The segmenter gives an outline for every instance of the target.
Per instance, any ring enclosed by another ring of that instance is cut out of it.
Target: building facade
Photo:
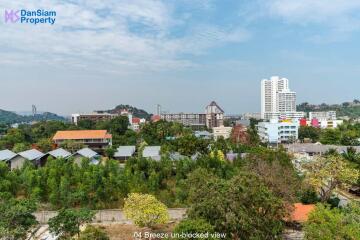
[[[103,152],[105,148],[112,145],[112,135],[110,134],[105,130],[70,130],[68,131],[57,131],[53,138],[53,142],[58,146],[60,146],[66,142],[66,141],[70,141],[74,142],[79,143],[95,151],[99,152]]]
[[[280,143],[284,143],[293,142],[298,139],[298,135],[299,123],[298,121],[290,121],[292,120],[282,121],[281,121],[273,119],[269,121],[271,122],[262,122],[258,123],[257,127],[259,136],[261,141],[265,143],[275,144]]]
[[[161,114],[161,119],[171,122],[177,122],[182,124],[186,126],[194,127],[201,126],[205,126],[206,124],[206,114],[190,113],[181,113],[171,114],[167,113],[169,114]]]
[[[215,127],[219,127],[224,125],[224,112],[220,106],[214,101],[213,101],[205,108],[206,118],[206,126],[211,129]]]
[[[104,112],[103,113],[97,112],[93,112],[95,113],[82,114],[78,113],[74,114],[72,114],[71,119],[72,123],[76,125],[77,125],[79,121],[84,120],[90,120],[95,122],[104,121],[110,120],[119,116],[118,114],[112,114]]]
[[[274,118],[280,119],[283,115],[287,118],[300,118],[304,116],[304,113],[296,112],[296,92],[289,90],[289,80],[286,78],[281,78],[277,76],[273,76],[269,79],[263,79],[261,82],[261,118],[268,120]]]
[[[213,136],[215,140],[216,140],[221,137],[224,137],[222,138],[226,139],[230,138],[232,130],[232,127],[218,126],[220,127],[215,127],[211,128],[213,129]]]

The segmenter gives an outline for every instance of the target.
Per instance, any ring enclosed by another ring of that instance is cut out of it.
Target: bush
[[[105,232],[100,228],[95,227],[89,224],[83,232],[81,232],[79,240],[109,240],[109,238]]]
[[[190,233],[194,233],[192,234],[199,233],[212,233],[215,231],[214,230],[213,226],[209,224],[206,220],[202,219],[187,219],[183,220],[175,227],[174,232],[175,234]],[[195,238],[180,238],[183,239],[197,239]],[[211,239],[213,238],[209,238],[207,239]],[[179,238],[174,238],[177,239]]]
[[[125,199],[124,211],[127,218],[133,220],[135,224],[141,227],[151,227],[157,224],[161,224],[166,223],[169,219],[168,211],[166,206],[155,198],[154,196],[147,194],[131,193],[127,199]]]

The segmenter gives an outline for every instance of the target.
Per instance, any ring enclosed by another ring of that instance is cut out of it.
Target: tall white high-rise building
[[[287,78],[281,78],[277,76],[273,76],[269,79],[263,79],[261,82],[261,115],[262,119],[268,119],[280,117],[297,118],[303,117],[304,113],[300,112],[296,112],[296,92],[291,91],[289,88],[289,82]]]

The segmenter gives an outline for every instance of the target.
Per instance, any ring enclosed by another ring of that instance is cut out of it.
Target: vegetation
[[[91,222],[95,215],[95,212],[87,209],[63,209],[58,212],[58,215],[54,217],[49,220],[49,229],[51,233],[60,237],[60,239],[71,239],[75,235],[80,236],[80,227],[82,224]]]
[[[4,196],[3,192],[0,200],[0,239],[26,239],[26,236],[32,227],[38,223],[35,218],[32,214],[36,209],[36,205],[33,201],[29,200],[18,200]]]
[[[306,177],[307,182],[312,186],[319,191],[320,197],[322,202],[325,202],[329,200],[334,190],[337,188],[343,187],[356,182],[359,177],[359,171],[355,169],[350,167],[344,160],[341,156],[329,155],[325,157],[318,157],[316,160],[306,164],[304,164],[304,168],[307,170]]]
[[[360,205],[355,203],[343,209],[335,208],[331,208],[326,205],[318,204],[313,212],[310,213],[309,218],[304,228],[305,232],[305,239],[310,240],[325,239],[323,240],[342,239],[360,239]]]
[[[88,225],[84,231],[82,232],[81,233],[79,238],[77,239],[82,240],[108,240],[110,239],[107,235],[101,228],[92,226],[93,225]]]
[[[352,118],[356,118],[360,116],[360,107],[359,100],[356,99],[352,101],[354,102],[345,102],[341,104],[334,104],[330,105],[323,103],[319,105],[310,104],[306,102],[302,103],[297,106],[297,111],[309,112],[314,111],[336,111],[338,117],[339,116],[348,116]]]
[[[124,211],[127,217],[132,220],[137,225],[141,227],[152,227],[156,224],[166,223],[169,219],[167,207],[162,203],[157,200],[153,195],[145,194],[131,193],[125,200]]]
[[[202,219],[185,219],[180,222],[175,228],[173,232],[180,235],[185,233],[186,234],[192,234],[201,233],[205,234],[210,233],[210,234],[214,232],[214,227],[207,222],[206,220]],[[190,240],[199,239],[197,238],[185,238]],[[216,239],[210,237],[206,239]],[[185,239],[183,238],[177,238],[180,239]]]
[[[65,121],[65,118],[62,117],[52,113],[46,112],[45,112],[41,114],[37,114],[34,116],[31,115],[27,116],[17,114],[13,112],[7,111],[0,109],[0,123],[3,124],[9,124],[29,122],[36,121],[56,120],[59,121]]]
[[[286,215],[286,209],[282,200],[269,190],[262,181],[252,174],[239,173],[229,180],[221,179],[215,176],[210,175],[204,171],[198,171],[193,173],[190,179],[191,185],[189,199],[191,204],[188,214],[191,220],[201,218],[206,220],[214,227],[216,231],[227,234],[228,239],[274,239],[279,238],[283,227],[282,221]]]

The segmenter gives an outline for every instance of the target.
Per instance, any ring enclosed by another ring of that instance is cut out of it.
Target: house
[[[161,158],[160,152],[161,148],[160,146],[146,146],[143,151],[142,156],[146,158],[151,158],[151,159],[159,161]]]
[[[178,152],[172,152],[169,154],[169,158],[173,161],[178,161],[183,159],[187,157],[183,155]]]
[[[107,132],[107,130],[71,130],[67,131],[57,131],[53,138],[54,143],[58,146],[62,144],[67,141],[74,141],[74,142],[82,144],[89,148],[90,148],[95,151],[102,152],[103,152],[105,148],[112,145],[112,135]]]
[[[74,163],[75,163],[80,166],[81,166],[82,159],[86,158],[90,160],[90,163],[95,165],[99,164],[101,157],[100,155],[91,149],[89,148],[84,148],[79,150],[70,157],[73,157],[74,159]]]
[[[45,166],[45,165],[47,161],[48,157],[50,157],[50,156],[56,159],[59,158],[67,158],[71,156],[71,153],[62,148],[58,148],[58,149],[53,150],[43,155],[45,156],[41,157],[39,164],[41,166]]]
[[[135,151],[136,151],[136,147],[134,146],[119,146],[116,151],[114,155],[114,158],[118,160],[126,160],[134,155]]]
[[[17,157],[17,154],[11,151],[6,149],[7,150],[1,150],[0,153],[0,162],[4,161],[5,162],[9,164],[9,161],[15,157],[16,155]]]
[[[35,165],[39,165],[40,161],[40,160],[44,155],[45,154],[35,149],[31,149],[31,150],[24,151],[17,154],[16,156],[9,160],[10,162],[10,166],[11,170],[15,169],[19,169],[23,167],[23,166],[26,161],[30,161]]]
[[[206,131],[195,131],[195,133],[194,133],[197,138],[205,139],[209,139],[208,140],[212,138],[212,134],[210,132]]]

